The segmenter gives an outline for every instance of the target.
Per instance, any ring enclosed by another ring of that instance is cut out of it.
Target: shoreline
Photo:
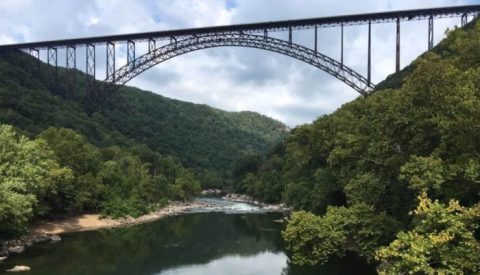
[[[61,235],[69,233],[89,231],[132,226],[156,221],[163,218],[184,214],[191,209],[205,209],[210,208],[215,209],[216,205],[196,199],[189,202],[172,202],[165,206],[136,218],[132,217],[128,217],[117,219],[107,218],[100,218],[101,214],[82,214],[60,219],[44,220],[39,221],[29,226],[29,233],[21,237],[0,243],[0,263],[6,261],[10,256],[22,253],[28,248],[37,243],[47,242],[56,243],[62,240]],[[221,198],[231,202],[249,203],[271,212],[280,212],[284,213],[291,210],[282,204],[275,205],[263,203],[256,201],[245,195],[227,194]]]
[[[208,203],[197,200],[189,202],[172,202],[167,205],[156,210],[136,218],[128,217],[117,219],[105,218],[101,219],[99,214],[82,214],[66,218],[49,220],[43,220],[35,223],[29,226],[29,233],[20,237],[0,243],[0,263],[7,261],[9,257],[23,253],[27,249],[35,244],[48,242],[55,243],[62,241],[61,235],[69,233],[89,231],[132,226],[155,221],[166,217],[178,215],[185,213],[190,209],[197,208],[204,208],[212,206]]]
[[[41,234],[52,234],[59,235],[69,233],[80,232],[111,228],[124,227],[151,222],[155,221],[162,218],[173,216],[185,213],[188,209],[209,207],[208,203],[195,200],[190,202],[173,202],[156,210],[135,218],[133,217],[126,217],[117,219],[107,218],[109,217],[101,218],[101,214],[83,214],[68,218],[53,220],[45,220],[38,222],[30,227],[30,235]]]

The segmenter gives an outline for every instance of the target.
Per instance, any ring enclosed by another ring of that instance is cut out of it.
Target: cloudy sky
[[[480,3],[480,0],[340,0],[146,0],[0,0],[0,44],[139,32],[219,25],[339,15],[394,10],[460,5]],[[354,90],[321,70],[297,60],[274,53],[254,49],[232,48],[216,48],[190,53],[173,59],[154,67],[127,84],[132,85],[169,97],[191,102],[205,104],[229,111],[251,110],[262,113],[280,120],[291,126],[310,122],[320,115],[331,112],[343,104],[359,96]],[[395,70],[395,24],[374,24],[372,28],[372,76],[374,83],[379,82]],[[367,44],[367,26],[345,27],[345,64],[366,76]],[[402,23],[402,46],[401,65],[406,65],[427,49],[427,22]],[[340,28],[319,29],[319,51],[339,60]],[[446,28],[459,24],[460,18],[436,20],[435,25],[435,43],[442,39]],[[294,42],[313,47],[313,31],[294,32]],[[103,49],[98,48],[97,78],[102,79],[105,74]],[[117,68],[125,62],[125,48],[117,48]],[[275,33],[274,37],[287,38],[287,33]],[[84,62],[78,61],[79,69],[84,70]],[[59,54],[59,63],[64,64],[63,54]],[[82,53],[77,57],[82,60]]]

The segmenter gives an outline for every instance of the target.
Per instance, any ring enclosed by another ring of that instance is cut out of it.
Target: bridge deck
[[[467,5],[461,6],[397,11],[325,17],[280,21],[244,24],[185,29],[116,35],[68,39],[49,41],[4,45],[0,46],[0,51],[24,49],[44,49],[49,47],[62,48],[68,45],[75,46],[84,46],[88,44],[104,44],[108,42],[143,41],[150,39],[161,40],[173,38],[182,38],[211,33],[223,33],[234,32],[257,33],[283,31],[294,29],[308,29],[316,27],[332,27],[344,25],[359,25],[371,23],[382,23],[399,21],[423,20],[431,17],[435,18],[456,17],[466,15],[478,15],[480,12],[480,5]]]

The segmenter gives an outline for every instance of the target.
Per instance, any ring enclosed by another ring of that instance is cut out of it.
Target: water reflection
[[[212,213],[192,213],[168,218],[152,223],[132,227],[71,234],[66,234],[62,243],[37,245],[19,256],[11,258],[8,262],[0,265],[0,273],[14,265],[25,264],[32,268],[29,274],[155,274],[263,274],[267,275],[350,274],[374,274],[374,270],[357,257],[350,255],[341,259],[334,259],[327,265],[319,267],[303,268],[289,264],[280,232],[283,225],[273,222],[282,215],[274,213],[256,213],[230,214],[214,212]]]
[[[232,275],[247,275],[270,274],[281,274],[287,265],[287,258],[285,254],[281,253],[276,253],[266,252],[247,257],[237,256],[231,256],[225,257],[215,260],[203,265],[192,265],[175,268],[163,271],[156,274],[163,275],[187,275],[198,274],[221,275],[227,274]]]

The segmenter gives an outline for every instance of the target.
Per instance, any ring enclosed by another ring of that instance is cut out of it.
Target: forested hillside
[[[23,233],[32,219],[52,216],[87,212],[100,213],[111,217],[138,216],[158,208],[172,200],[181,201],[189,200],[200,193],[202,187],[213,187],[226,188],[234,162],[246,155],[266,153],[285,138],[289,130],[284,124],[262,115],[251,112],[230,113],[209,107],[170,99],[131,87],[124,87],[96,106],[85,100],[84,75],[77,72],[76,93],[66,94],[66,71],[59,69],[59,86],[55,85],[55,76],[53,68],[43,63],[38,65],[33,58],[25,54],[5,54],[0,57],[0,240],[11,234]]]
[[[64,99],[67,87],[65,70],[59,69],[59,86],[55,85],[53,68],[43,63],[38,67],[33,58],[25,54],[21,57],[10,55],[0,57],[0,123],[13,125],[27,135],[33,137],[49,127],[66,127],[77,131],[86,136],[89,142],[101,147],[115,145],[127,147],[145,146],[152,151],[177,157],[188,167],[198,167],[225,174],[235,160],[243,155],[266,152],[274,145],[282,140],[287,134],[287,127],[280,122],[254,112],[226,112],[203,105],[193,104],[167,98],[131,87],[124,87],[98,106],[94,112],[87,112],[89,106],[85,102],[84,74],[77,72],[77,88],[75,94],[69,94],[69,100]]]
[[[294,263],[311,264],[326,262],[332,255],[344,255],[346,250],[354,250],[376,265],[380,274],[480,274],[480,244],[479,240],[480,208],[480,23],[476,22],[461,29],[450,30],[447,38],[433,51],[423,55],[404,71],[387,79],[373,95],[345,104],[332,114],[322,116],[312,123],[295,128],[284,145],[271,152],[264,161],[261,157],[247,159],[237,170],[237,188],[260,199],[285,202],[302,211],[294,212],[283,235],[292,250]]]

